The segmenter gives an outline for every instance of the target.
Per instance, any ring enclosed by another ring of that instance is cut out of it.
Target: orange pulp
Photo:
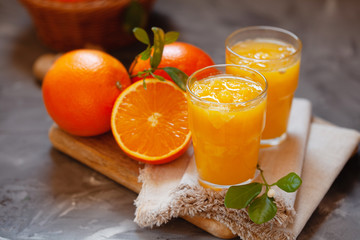
[[[298,84],[298,80],[300,63],[300,59],[299,55],[292,55],[296,50],[293,45],[269,39],[257,39],[251,40],[241,41],[231,47],[231,50],[241,56],[236,56],[226,49],[226,63],[229,63],[243,65],[257,70],[264,75],[268,82],[268,97],[265,128],[262,135],[263,140],[279,138],[286,133],[287,126],[293,97]]]
[[[266,98],[260,98],[260,100],[248,101],[257,97],[263,90],[261,84],[248,80],[242,78],[217,75],[194,82],[189,89],[201,100],[188,99],[189,122],[194,148],[196,164],[200,179],[209,183],[219,185],[232,185],[241,183],[253,178],[256,170],[260,143],[261,133],[263,129],[266,104]]]

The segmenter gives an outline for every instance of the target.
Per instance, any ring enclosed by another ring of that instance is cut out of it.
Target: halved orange
[[[188,125],[188,116],[186,95],[182,90],[173,83],[169,81],[162,82],[154,79],[146,79],[146,89],[144,89],[142,81],[138,81],[127,88],[121,93],[115,102],[112,113],[111,120],[111,126],[114,137],[121,149],[131,158],[143,162],[153,164],[159,164],[168,162],[177,158],[185,152],[190,143],[191,134]]]

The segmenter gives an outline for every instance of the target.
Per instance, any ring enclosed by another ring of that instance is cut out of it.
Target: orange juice
[[[226,63],[237,64],[250,67],[259,71],[266,77],[269,86],[268,93],[268,103],[266,115],[266,122],[264,131],[262,135],[262,143],[272,145],[276,145],[285,139],[288,121],[290,113],[292,101],[298,82],[300,63],[300,57],[301,43],[295,41],[293,44],[281,39],[271,38],[251,38],[249,39],[241,39],[240,41],[231,43],[227,39],[226,54]],[[235,39],[237,34],[233,35],[229,37]],[[270,27],[267,31],[273,30]],[[295,47],[296,43],[300,46]]]
[[[255,173],[258,157],[261,135],[264,125],[264,119],[266,107],[266,81],[260,82],[230,74],[228,69],[226,74],[218,74],[203,78],[199,77],[188,86],[188,100],[189,122],[193,143],[197,168],[200,179],[206,185],[217,185],[215,187],[239,184],[253,178]],[[231,73],[235,73],[232,69]]]

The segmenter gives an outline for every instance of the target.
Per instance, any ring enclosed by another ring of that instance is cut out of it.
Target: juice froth
[[[238,103],[245,102],[252,99],[256,98],[263,90],[261,84],[245,79],[238,78],[224,75],[225,76],[218,76],[213,78],[203,79],[201,81],[197,81],[192,85],[191,89],[194,94],[202,99],[213,102],[222,103]]]

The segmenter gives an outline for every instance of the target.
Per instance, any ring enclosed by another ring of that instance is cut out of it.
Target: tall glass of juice
[[[257,71],[246,67],[232,64],[225,64],[206,67],[192,74],[188,79],[186,88],[188,99],[189,124],[192,135],[195,159],[200,183],[204,186],[215,188],[225,188],[229,186],[250,182],[254,177],[259,153],[261,133],[264,127],[267,91],[267,82],[264,76]]]
[[[298,37],[290,32],[279,28],[263,26],[257,26],[240,29],[232,33],[226,40],[226,63],[237,64],[250,67],[259,71],[266,77],[269,86],[268,93],[268,101],[265,128],[262,137],[261,144],[264,146],[275,146],[281,143],[286,137],[287,126],[293,97],[298,84],[299,71],[301,54],[302,44]]]

